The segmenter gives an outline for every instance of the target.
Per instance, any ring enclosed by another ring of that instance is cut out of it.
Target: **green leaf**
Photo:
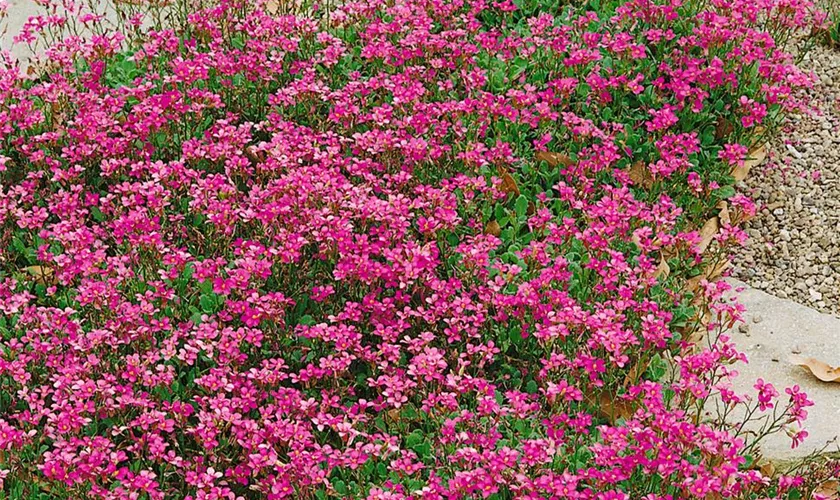
[[[711,146],[714,142],[715,139],[714,134],[714,127],[706,127],[702,133],[701,138],[701,145],[705,147]]]
[[[193,306],[190,306],[190,312],[192,313],[190,317],[190,321],[191,321],[195,324],[199,324],[201,323],[201,319],[202,313],[198,309]]]
[[[724,186],[718,189],[715,193],[722,199],[728,199],[735,195],[736,191],[734,186],[728,185],[730,186]]]
[[[526,215],[529,202],[527,198],[523,195],[520,195],[517,199],[515,203],[515,210],[517,217],[521,219]]]
[[[506,212],[504,208],[501,204],[496,204],[494,212],[495,216],[495,218],[499,221],[506,218]],[[500,224],[501,226],[501,222],[499,222]]]
[[[663,378],[667,371],[667,363],[663,360],[659,354],[655,354],[651,360],[648,367],[648,374],[650,379],[654,381],[658,381]]]
[[[91,207],[90,210],[91,215],[96,222],[101,222],[105,220],[105,216],[104,215],[98,207]]]
[[[215,312],[217,304],[216,295],[211,293],[212,294],[202,295],[200,298],[199,303],[202,311],[206,313],[211,313]]]
[[[416,446],[422,442],[424,438],[424,434],[420,429],[414,431],[406,437],[406,445],[408,448],[412,448]]]
[[[413,450],[417,453],[418,457],[423,458],[431,458],[432,454],[431,451],[431,447],[430,443],[424,441],[413,448]]]
[[[182,272],[182,277],[187,280],[188,280],[193,276],[195,269],[194,265],[191,263],[187,263],[189,264],[186,264],[183,271]]]
[[[526,392],[530,394],[534,394],[538,392],[538,387],[537,383],[533,380],[530,380],[526,385],[526,389],[525,387]]]

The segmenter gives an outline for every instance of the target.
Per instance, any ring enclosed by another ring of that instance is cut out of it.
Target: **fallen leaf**
[[[822,495],[825,499],[834,500],[840,498],[840,482],[837,480],[827,480],[822,483],[814,490],[814,494]]]
[[[638,360],[631,368],[626,375],[622,386],[626,389],[629,386],[637,383],[640,375],[645,371],[650,363],[650,361],[646,361]]]
[[[734,130],[734,126],[727,118],[722,118],[717,121],[715,129],[715,137],[719,140],[728,137]]]
[[[705,278],[705,275],[701,274],[691,278],[686,281],[682,289],[687,292],[692,293],[696,291],[699,287],[701,280]]]
[[[699,345],[706,336],[708,331],[708,326],[713,318],[711,311],[706,308],[699,312],[692,318],[691,323],[693,323],[692,329],[687,336],[687,341],[692,344]]]
[[[716,281],[731,264],[731,261],[727,259],[723,259],[723,260],[707,266],[702,273],[686,280],[681,290],[685,292],[693,293],[699,289],[700,283],[704,279],[711,282]]]
[[[568,156],[564,154],[555,152],[550,152],[540,151],[535,154],[535,159],[538,161],[544,161],[553,167],[560,165],[567,167],[573,165],[574,161]]]
[[[704,332],[702,328],[696,328],[692,334],[688,336],[687,341],[690,344],[696,345],[700,345],[704,338],[706,334]]]
[[[713,319],[713,315],[711,311],[709,310],[705,310],[701,316],[699,318],[700,323],[704,328],[708,326],[712,320]]]
[[[752,168],[760,164],[767,157],[767,149],[766,144],[754,149],[748,153],[748,159],[743,162],[742,164],[737,166],[732,169],[731,174],[736,181],[743,181],[747,176],[751,168]]]
[[[515,180],[509,173],[504,173],[502,176],[502,182],[500,186],[501,191],[507,194],[513,193],[516,198],[521,194]]]
[[[265,154],[262,152],[257,152],[254,146],[247,146],[244,151],[246,156],[252,163],[257,164],[264,162],[265,158]]]
[[[589,403],[596,406],[597,410],[601,417],[607,419],[613,426],[619,418],[628,419],[633,415],[635,411],[631,402],[616,395],[613,391],[603,390],[594,395],[590,394],[585,396]]]
[[[721,223],[725,225],[731,225],[731,217],[728,209],[728,205],[725,200],[721,200],[716,207],[720,210],[719,211],[718,217]]]
[[[667,245],[669,246],[664,246],[660,248],[660,253],[664,256],[666,260],[676,257],[680,251],[673,245]],[[654,243],[661,244],[661,240],[657,239]]]
[[[55,272],[53,268],[45,266],[33,265],[22,269],[35,278],[39,282],[45,285],[51,285],[56,283]]]
[[[642,186],[647,189],[652,187],[654,180],[652,175],[648,169],[645,163],[641,161],[637,161],[630,166],[629,175],[634,184]]]
[[[701,253],[705,252],[715,235],[718,233],[719,225],[718,217],[713,217],[704,224],[700,231],[701,240],[697,247],[698,252]]]
[[[653,277],[659,279],[664,280],[669,276],[670,272],[670,268],[664,255],[660,255],[660,262],[655,271]]]
[[[499,224],[496,220],[492,220],[487,223],[484,232],[485,234],[489,234],[498,237],[501,235],[501,228]]]
[[[759,470],[764,477],[769,478],[773,478],[775,474],[775,467],[772,462],[768,462],[760,466]]]
[[[703,275],[708,281],[712,282],[717,280],[727,268],[731,265],[731,261],[728,259],[724,259],[714,264],[707,266],[704,271]]]
[[[791,363],[805,368],[811,372],[818,379],[825,382],[840,382],[840,368],[833,367],[821,361],[811,357],[804,357],[796,355],[791,355],[790,359]]]
[[[759,142],[765,138],[763,136],[766,131],[766,127],[758,125],[753,130],[752,137],[755,137],[756,142],[753,143],[750,148],[751,151],[756,149],[760,146]]]

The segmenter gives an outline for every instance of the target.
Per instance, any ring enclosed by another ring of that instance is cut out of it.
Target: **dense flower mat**
[[[741,358],[723,333],[739,317],[739,306],[723,298],[729,286],[717,280],[730,248],[745,237],[738,225],[756,211],[749,199],[736,193],[732,174],[785,113],[802,105],[794,96],[811,81],[784,51],[793,31],[820,27],[823,17],[807,0],[610,2],[369,0],[289,14],[248,1],[220,0],[168,27],[145,28],[134,18],[120,30],[100,30],[101,18],[78,11],[33,18],[18,39],[21,44],[73,22],[95,34],[50,44],[43,73],[25,74],[8,61],[0,75],[0,472],[5,498],[185,498],[552,499],[807,498],[830,471],[822,466],[774,479],[757,466],[759,437],[785,431],[798,443],[809,400],[797,387],[780,392],[759,380],[754,395],[736,395],[727,385],[732,363]]]

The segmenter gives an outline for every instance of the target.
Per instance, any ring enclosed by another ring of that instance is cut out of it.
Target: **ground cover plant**
[[[808,0],[620,2],[405,0],[288,6],[221,0],[202,5],[131,5],[127,11],[147,14],[147,25],[132,13],[117,30],[85,7],[67,4],[29,22],[17,42],[48,41],[43,65],[24,73],[6,56],[0,76],[0,466],[4,498],[423,498],[632,499],[809,498],[827,494],[824,481],[836,473],[832,464],[811,462],[776,478],[757,466],[761,438],[786,431],[795,446],[806,437],[807,396],[797,387],[777,388],[758,380],[755,394],[738,395],[729,388],[733,363],[743,358],[724,333],[742,312],[718,277],[756,207],[733,187],[759,145],[786,112],[805,106],[796,96],[811,83],[789,54],[797,31],[823,28],[824,17]]]

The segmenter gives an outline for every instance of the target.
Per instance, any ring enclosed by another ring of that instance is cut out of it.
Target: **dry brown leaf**
[[[705,278],[705,275],[701,274],[691,278],[687,280],[683,286],[683,291],[691,293],[695,292],[699,287],[700,281]]]
[[[667,245],[669,246],[664,246],[660,248],[660,253],[664,256],[666,260],[676,257],[679,253],[678,247],[677,249],[675,245]],[[657,239],[656,241],[659,243],[662,243]]]
[[[724,259],[712,265],[706,267],[704,271],[703,275],[708,281],[712,282],[717,280],[727,268],[731,265],[731,261],[727,259]]]
[[[730,121],[725,118],[722,118],[717,121],[715,129],[715,137],[719,140],[729,136],[734,130],[734,126]]]
[[[55,271],[52,267],[34,265],[23,268],[28,274],[34,277],[36,281],[45,285],[52,285],[56,283]]]
[[[718,219],[719,217],[720,222],[726,225],[731,225],[731,217],[728,208],[728,203],[724,200],[722,200],[716,205],[719,210]]]
[[[716,281],[731,264],[731,260],[726,259],[708,266],[704,269],[704,272],[687,280],[682,287],[682,291],[690,293],[694,293],[699,289],[700,283],[703,279],[711,282]]]
[[[655,271],[653,277],[662,280],[666,280],[670,273],[670,268],[664,255],[660,255],[660,262]]]
[[[650,361],[643,362],[642,360],[638,360],[631,368],[626,375],[623,383],[623,387],[626,388],[631,385],[637,383],[640,375],[645,371],[650,363]]]
[[[709,310],[705,310],[699,319],[700,319],[700,324],[704,326],[702,327],[707,327],[713,319],[713,315],[711,311]]]
[[[500,187],[501,191],[507,194],[512,194],[516,197],[520,196],[520,191],[514,178],[508,173],[504,173],[502,176],[502,181]]]
[[[496,220],[490,220],[487,224],[484,230],[485,234],[489,234],[498,237],[501,235],[501,228],[499,224]]]
[[[529,202],[527,207],[526,214],[526,215],[531,216],[533,216],[536,212],[536,206],[533,202]]]
[[[767,157],[767,149],[766,144],[754,149],[748,153],[748,159],[744,161],[742,165],[739,165],[732,169],[731,174],[736,181],[743,181],[747,176],[751,168],[752,168],[760,164]]]
[[[629,173],[630,179],[635,184],[648,189],[653,185],[654,180],[652,175],[648,169],[645,163],[641,161],[637,161],[630,166]]]
[[[827,480],[822,483],[814,490],[814,494],[818,494],[822,496],[831,500],[835,500],[840,499],[840,482],[837,480]]]
[[[700,313],[696,314],[694,318],[692,318],[692,323],[696,323],[687,338],[688,342],[696,345],[700,344],[707,334],[709,325],[713,318],[712,312],[706,309]]]
[[[635,410],[630,402],[620,397],[616,396],[614,392],[606,390],[602,390],[595,395],[587,395],[586,398],[590,404],[596,405],[599,413],[602,417],[607,419],[613,426],[619,418],[629,419],[633,415]]]
[[[262,152],[258,152],[253,145],[246,147],[244,151],[246,156],[252,163],[257,164],[261,163],[265,161],[265,154]]]
[[[818,379],[825,382],[840,382],[840,368],[830,366],[830,365],[814,358],[796,355],[792,355],[790,359],[791,363],[805,368],[813,374]]]
[[[706,334],[705,333],[702,328],[698,328],[688,337],[687,341],[689,344],[698,345],[702,342]]]
[[[776,469],[772,462],[768,462],[760,466],[759,470],[764,477],[769,478],[774,478]]]
[[[756,137],[756,142],[753,143],[750,148],[751,151],[760,147],[759,141],[761,141],[765,139],[763,136],[766,131],[766,127],[758,125],[753,130],[752,137]]]
[[[697,247],[698,253],[703,253],[708,247],[714,237],[718,233],[719,225],[718,217],[713,217],[704,224],[700,231],[701,240]]]
[[[574,164],[574,161],[567,155],[561,153],[553,152],[540,151],[535,154],[535,159],[538,161],[544,161],[553,167],[560,165],[568,167]]]

